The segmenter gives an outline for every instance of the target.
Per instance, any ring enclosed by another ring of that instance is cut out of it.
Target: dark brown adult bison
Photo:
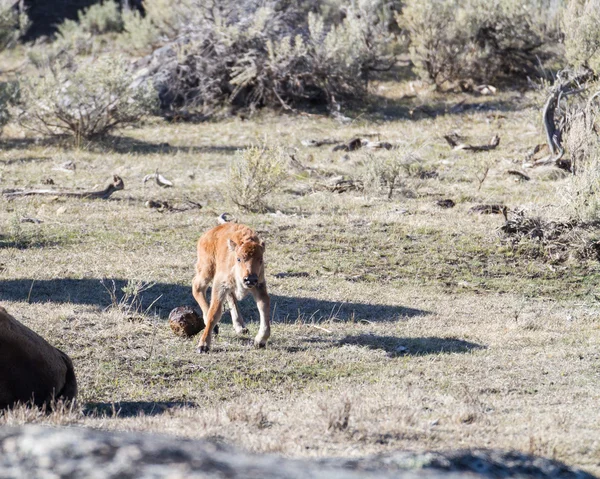
[[[39,406],[48,405],[53,399],[74,400],[77,393],[77,385],[72,362],[66,354],[52,346],[41,337],[9,315],[5,309],[0,306],[0,410],[9,407],[18,402],[25,403],[32,403]]]

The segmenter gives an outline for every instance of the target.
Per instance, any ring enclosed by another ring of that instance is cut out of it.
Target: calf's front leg
[[[260,283],[256,288],[252,290],[252,294],[255,299],[260,317],[260,324],[259,331],[254,341],[255,348],[264,348],[270,336],[270,298],[267,291],[266,283]]]
[[[205,322],[206,322],[206,326],[200,339],[198,344],[197,351],[201,353],[209,353],[212,338],[213,330],[220,320],[223,310],[223,304],[225,296],[222,289],[217,284],[213,284],[210,307],[209,307],[207,316]]]

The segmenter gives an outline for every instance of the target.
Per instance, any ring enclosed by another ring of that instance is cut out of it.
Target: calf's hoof
[[[245,327],[241,329],[238,333],[240,335],[248,335],[249,333],[249,332],[248,328]]]
[[[196,352],[201,354],[204,353],[208,353],[209,351],[209,347],[206,345],[201,345],[196,348]]]
[[[259,342],[255,341],[254,344],[255,348],[257,349],[261,349],[266,347],[266,342]]]

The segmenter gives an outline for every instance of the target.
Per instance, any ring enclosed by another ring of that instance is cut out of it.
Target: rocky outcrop
[[[206,441],[188,440],[138,433],[116,433],[74,428],[53,429],[40,426],[25,426],[17,428],[0,428],[0,478],[31,478],[35,477],[62,478],[153,478],[182,478],[197,479],[204,478],[290,479],[311,478],[321,479],[396,478],[408,479],[427,478],[440,479],[496,477],[545,478],[569,478],[592,479],[591,475],[550,460],[518,453],[509,453],[490,450],[462,451],[447,453],[426,453],[422,454],[402,452],[360,459],[292,460],[273,455],[256,455]]]

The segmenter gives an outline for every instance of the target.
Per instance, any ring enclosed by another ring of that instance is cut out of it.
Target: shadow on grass
[[[46,280],[36,280],[29,278],[0,280],[0,301],[20,301],[34,303],[68,303],[94,305],[103,308],[111,306],[111,298],[107,288],[115,293],[116,301],[123,300],[128,282],[122,279],[103,279],[104,285],[96,278],[73,279],[69,278],[61,278]],[[408,307],[354,302],[340,302],[316,299],[284,296],[271,294],[272,317],[275,322],[318,322],[324,320],[349,321],[394,321],[410,317],[429,315],[428,311]],[[166,283],[157,283],[140,294],[136,300],[141,313],[147,309],[163,318],[167,318],[170,311],[177,306],[196,305],[191,293],[191,286]],[[239,304],[245,321],[256,321],[258,317],[257,309],[252,298],[248,297]],[[225,320],[229,321],[229,314]]]
[[[391,356],[414,356],[443,353],[466,353],[474,350],[485,349],[485,346],[459,339],[453,338],[427,337],[409,338],[390,336],[384,336],[372,334],[362,334],[360,335],[348,336],[339,341],[338,345],[355,345],[369,348],[370,349],[379,349],[384,351]]]
[[[248,148],[248,145],[213,145],[191,146],[172,146],[167,142],[155,143],[149,142],[125,136],[109,136],[104,139],[90,146],[93,151],[96,148],[107,149],[117,153],[125,154],[129,153],[152,154],[175,154],[180,152],[196,154],[205,153],[213,153],[230,154],[234,153],[238,150]]]
[[[173,409],[187,407],[194,407],[198,406],[194,402],[171,401],[160,401],[156,402],[150,401],[122,401],[113,403],[103,402],[90,402],[85,405],[83,412],[84,416],[99,417],[118,417],[122,418],[135,417],[140,415],[151,416],[161,415],[167,411]]]
[[[375,96],[371,98],[362,118],[372,121],[392,121],[400,119],[411,119],[417,121],[425,119],[434,119],[441,116],[455,116],[475,112],[504,113],[522,110],[526,107],[523,103],[513,99],[509,100],[491,99],[484,97],[479,97],[471,95],[466,95],[462,98],[457,96],[454,102],[438,101],[425,102],[417,98],[403,98],[393,99]]]
[[[187,152],[195,154],[204,153],[218,153],[229,154],[248,147],[248,145],[212,145],[190,146],[173,146],[165,142],[148,142],[126,136],[109,135],[104,138],[92,141],[87,141],[82,145],[83,149],[93,151],[109,151],[122,154],[134,153],[147,154],[174,154],[180,152]],[[0,148],[7,150],[26,150],[36,146],[41,147],[55,147],[67,150],[75,149],[75,142],[73,137],[66,135],[58,135],[53,137],[39,138],[8,138],[0,141]],[[54,158],[44,156],[38,157],[24,157],[0,160],[0,165],[9,165],[15,163],[50,161]]]

